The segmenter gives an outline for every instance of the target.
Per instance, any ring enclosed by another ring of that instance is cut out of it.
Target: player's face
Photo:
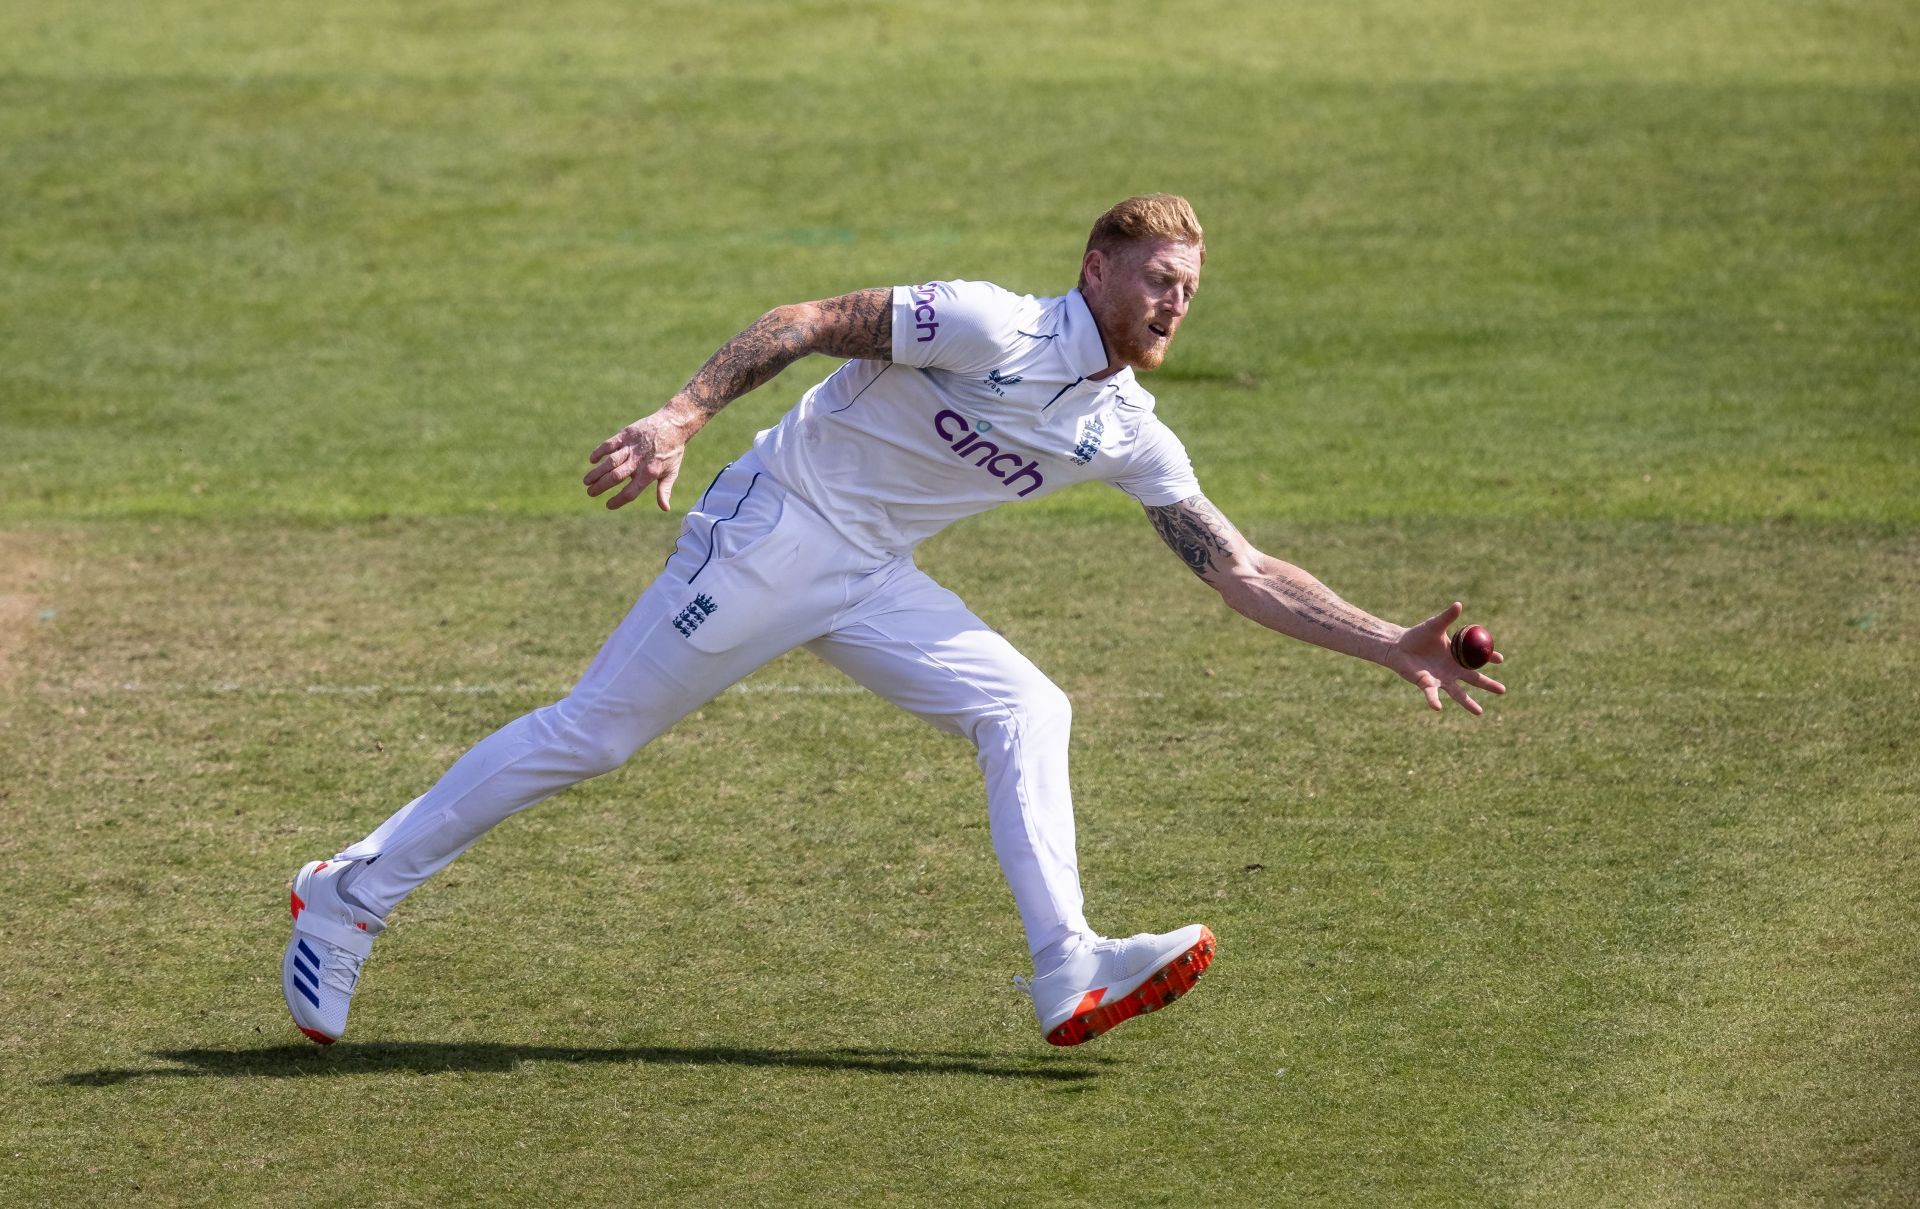
[[[1197,291],[1201,267],[1200,249],[1184,242],[1164,241],[1107,255],[1097,251],[1089,252],[1084,269],[1084,294],[1114,361],[1141,371],[1156,369],[1162,362]]]

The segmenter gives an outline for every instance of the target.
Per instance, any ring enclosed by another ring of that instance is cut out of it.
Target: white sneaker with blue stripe
[[[364,960],[369,955],[375,936],[385,928],[381,919],[345,900],[338,891],[338,879],[357,862],[330,860],[307,863],[296,876],[291,886],[292,935],[283,958],[283,993],[297,1028],[318,1044],[332,1044],[344,1033],[350,1004]]]

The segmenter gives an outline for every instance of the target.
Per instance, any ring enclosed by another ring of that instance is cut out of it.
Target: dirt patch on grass
[[[0,687],[10,682],[19,654],[24,650],[28,636],[37,622],[41,604],[33,589],[44,580],[46,565],[39,552],[40,543],[25,533],[0,531]]]

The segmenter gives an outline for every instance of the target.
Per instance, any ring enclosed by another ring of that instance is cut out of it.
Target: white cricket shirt
[[[958,519],[1010,501],[1033,499],[1089,479],[1111,483],[1146,506],[1166,506],[1201,492],[1183,444],[1153,413],[1154,399],[1127,368],[1100,382],[1087,380],[1109,363],[1096,323],[1078,289],[1051,299],[1017,295],[990,283],[958,280],[894,288],[891,362],[852,359],[803,396],[776,426],[757,434],[754,450],[759,462],[781,484],[813,506],[850,542],[878,555],[898,555]]]

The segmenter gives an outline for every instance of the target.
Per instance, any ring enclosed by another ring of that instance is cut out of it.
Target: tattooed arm
[[[778,307],[724,344],[664,407],[618,432],[591,452],[593,467],[582,481],[594,498],[625,482],[625,486],[606,505],[611,509],[622,507],[653,482],[659,507],[667,511],[673,482],[677,477],[687,441],[728,403],[772,379],[792,363],[813,352],[849,359],[891,360],[891,289],[879,286],[830,299]]]
[[[1231,608],[1273,630],[1350,655],[1384,663],[1389,650],[1404,631],[1345,602],[1305,570],[1257,551],[1204,495],[1197,495],[1175,504],[1145,509],[1157,532],[1197,576],[1217,590]]]
[[[1387,666],[1421,689],[1431,709],[1441,709],[1440,695],[1444,690],[1472,714],[1480,714],[1483,708],[1466,693],[1460,681],[1499,694],[1505,687],[1483,674],[1458,667],[1447,650],[1446,629],[1461,614],[1458,602],[1412,628],[1386,622],[1346,602],[1304,569],[1259,552],[1204,495],[1196,495],[1175,504],[1145,509],[1150,520],[1165,543],[1234,610],[1273,630],[1310,643]]]
[[[702,423],[733,400],[770,380],[787,366],[813,352],[851,359],[891,360],[891,289],[878,287],[830,299],[775,308],[721,347],[668,405],[687,404],[686,410]]]

